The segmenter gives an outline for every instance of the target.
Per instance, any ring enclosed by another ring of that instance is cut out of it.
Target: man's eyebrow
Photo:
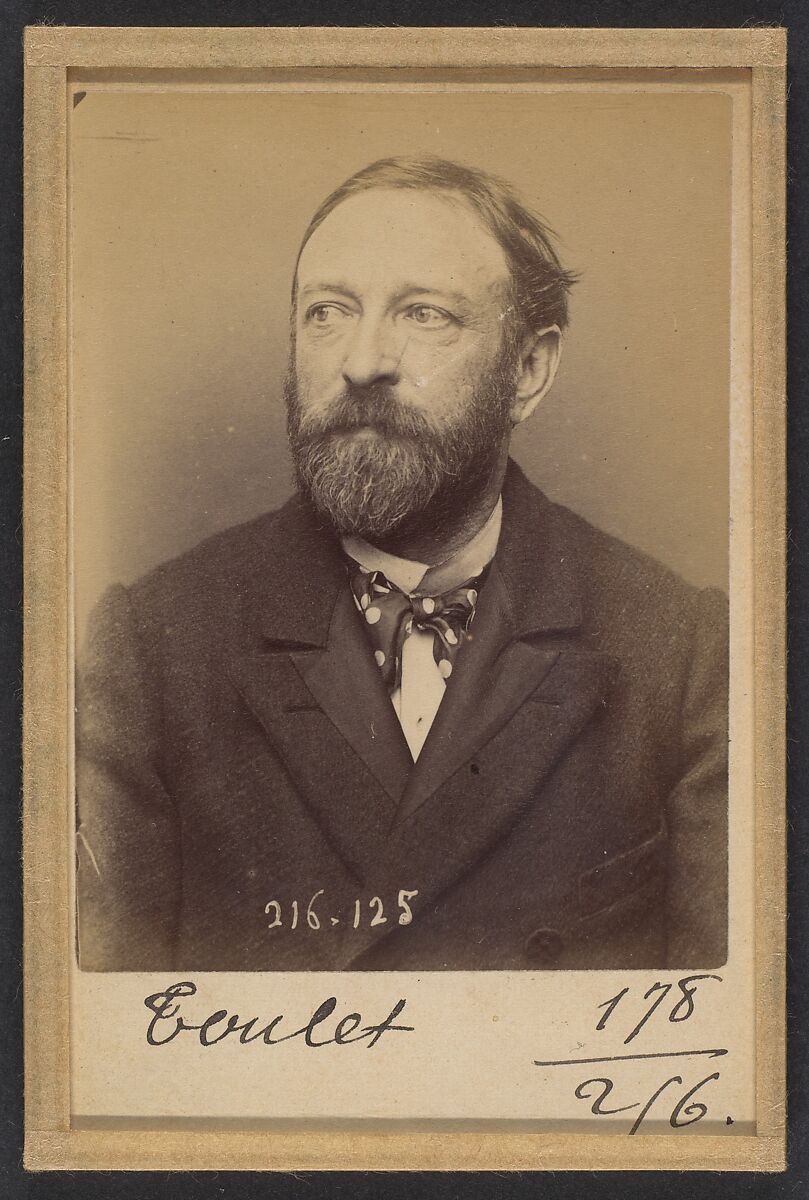
[[[466,293],[436,285],[430,286],[423,283],[407,282],[398,288],[395,294],[397,299],[401,300],[406,296],[434,296],[441,297],[454,304],[468,306],[474,303],[474,299]],[[345,283],[337,281],[317,281],[306,284],[300,291],[301,296],[323,292],[340,294],[356,299],[356,292]]]
[[[300,290],[300,295],[305,295],[320,292],[325,292],[338,293],[356,299],[355,292],[344,283],[328,281],[319,281],[308,284]]]
[[[426,286],[422,284],[406,283],[397,292],[397,298],[417,295],[442,297],[454,304],[465,306],[475,303],[473,299],[466,293],[436,285],[432,286]]]

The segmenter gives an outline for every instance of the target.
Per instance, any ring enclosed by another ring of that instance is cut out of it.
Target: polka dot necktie
[[[349,566],[351,587],[356,605],[363,618],[374,652],[374,656],[388,690],[392,694],[401,684],[402,646],[414,629],[433,632],[433,653],[440,674],[446,680],[450,677],[459,649],[467,635],[474,616],[476,603],[485,572],[454,589],[437,596],[409,596],[391,583],[381,571],[369,571],[352,561]]]

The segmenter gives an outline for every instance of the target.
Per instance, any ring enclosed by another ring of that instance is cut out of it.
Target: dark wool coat
[[[723,594],[692,588],[666,569],[542,496],[510,463],[500,546],[480,596],[476,618],[418,763],[414,766],[351,597],[337,542],[298,496],[277,512],[221,533],[127,588],[114,587],[94,615],[77,689],[78,875],[80,957],[87,970],[291,970],[570,969],[719,966],[727,953],[727,612]]]

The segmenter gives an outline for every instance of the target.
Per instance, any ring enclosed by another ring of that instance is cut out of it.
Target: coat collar
[[[503,487],[504,519],[496,561],[504,587],[513,637],[520,639],[526,635],[563,633],[577,630],[582,622],[581,570],[569,513],[553,503],[537,488],[530,483],[514,461],[510,459]]]

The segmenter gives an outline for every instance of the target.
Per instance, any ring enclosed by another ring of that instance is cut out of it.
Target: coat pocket
[[[664,824],[654,835],[628,850],[620,853],[581,875],[578,888],[579,917],[589,918],[640,892],[651,892],[665,885],[667,830]]]

